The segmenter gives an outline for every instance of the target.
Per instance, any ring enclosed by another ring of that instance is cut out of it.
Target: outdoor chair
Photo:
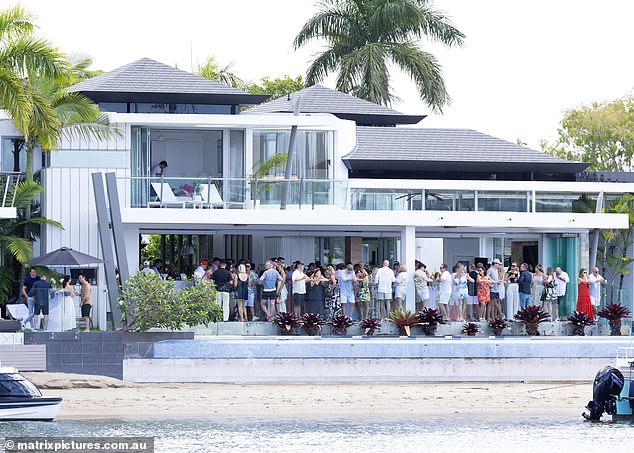
[[[200,184],[200,194],[205,204],[213,208],[225,208],[226,204],[223,200],[218,190],[214,184]]]
[[[177,197],[173,192],[169,184],[167,183],[152,182],[151,185],[157,196],[157,201],[149,202],[147,207],[179,207],[184,208],[187,202],[192,200],[188,197]]]

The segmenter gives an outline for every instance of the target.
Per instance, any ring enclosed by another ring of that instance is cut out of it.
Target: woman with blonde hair
[[[366,319],[369,315],[370,296],[369,285],[369,277],[362,262],[357,264],[353,267],[357,278],[357,283],[355,293],[356,304],[359,312],[360,319]]]
[[[394,284],[395,293],[394,304],[394,310],[403,310],[403,303],[406,299],[408,286],[409,282],[409,277],[406,265],[401,264],[398,269],[398,274],[396,277]]]

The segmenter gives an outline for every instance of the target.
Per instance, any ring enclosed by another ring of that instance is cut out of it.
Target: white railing
[[[0,172],[0,207],[7,208],[14,207],[16,192],[14,189],[19,183],[23,176],[22,173],[16,172]]]

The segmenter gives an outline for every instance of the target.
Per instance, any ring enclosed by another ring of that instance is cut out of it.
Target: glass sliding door
[[[150,163],[150,132],[149,128],[132,126],[131,131],[131,191],[131,203],[132,207],[146,207],[150,199],[150,183],[149,179]]]

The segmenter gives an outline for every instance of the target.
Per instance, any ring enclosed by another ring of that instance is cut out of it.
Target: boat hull
[[[62,398],[58,397],[43,397],[39,398],[3,398],[0,402],[0,421],[16,421],[23,420],[46,421],[52,421],[56,416],[61,406]]]

